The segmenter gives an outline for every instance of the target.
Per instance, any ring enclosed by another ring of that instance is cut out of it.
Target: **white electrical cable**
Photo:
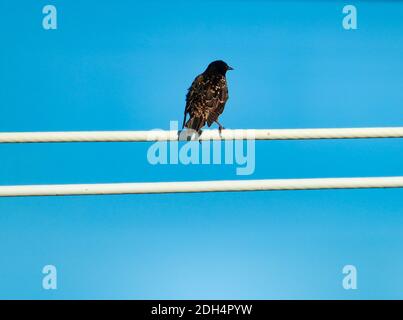
[[[88,184],[41,185],[0,186],[0,197],[33,196],[51,196],[74,195],[96,195],[119,194],[141,194],[174,193],[211,192],[246,191],[303,190],[330,189],[392,188],[403,188],[403,176],[396,177],[351,178],[326,178],[304,179],[285,179],[263,180],[238,180],[216,181],[171,182],[130,183]]]
[[[292,140],[315,139],[343,139],[366,138],[403,138],[403,127],[383,127],[378,128],[337,128],[315,129],[224,129],[221,133],[217,130],[204,130],[198,140]],[[0,143],[28,143],[51,142],[136,142],[159,141],[178,141],[178,135],[180,140],[186,140],[188,136],[197,141],[197,135],[188,131],[172,131],[154,130],[152,131],[93,131],[71,132],[8,132],[0,133]]]

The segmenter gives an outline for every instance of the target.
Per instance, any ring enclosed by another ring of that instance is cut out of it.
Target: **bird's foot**
[[[220,124],[218,129],[220,137],[221,137],[222,133],[222,130],[226,129],[221,125]]]
[[[203,131],[200,129],[199,129],[197,133],[198,133],[197,139],[198,137],[199,144],[201,144],[202,140],[200,139],[200,135],[201,136]]]

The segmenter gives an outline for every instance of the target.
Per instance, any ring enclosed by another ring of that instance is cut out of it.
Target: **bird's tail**
[[[184,116],[183,123],[182,126],[182,130],[185,126],[187,113],[185,111]]]
[[[203,117],[192,116],[187,122],[186,122],[184,126],[187,128],[195,130],[198,133],[205,124],[205,121]]]

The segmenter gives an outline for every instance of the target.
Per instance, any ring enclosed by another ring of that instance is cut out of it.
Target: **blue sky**
[[[403,117],[403,38],[403,2],[354,2],[358,11],[358,30],[345,31],[341,24],[345,2],[331,1],[219,1],[138,2],[134,1],[5,1],[0,2],[1,49],[0,54],[0,131],[139,130],[169,127],[169,120],[182,121],[185,93],[194,77],[212,60],[223,59],[236,69],[228,75],[230,98],[221,121],[228,128],[310,128],[333,127],[401,126]],[[358,190],[203,194],[14,198],[0,199],[0,298],[70,299],[180,299],[205,298],[270,299],[285,298],[312,299],[403,298],[403,255],[403,190]],[[256,170],[252,176],[238,177],[232,165],[150,165],[147,160],[148,143],[36,144],[0,145],[0,185],[194,180],[377,176],[403,175],[403,151],[401,138],[380,140],[318,141],[265,141],[256,143]],[[58,30],[42,30],[42,6],[54,4],[58,11]],[[42,290],[42,266],[54,264],[58,271],[58,290]],[[351,263],[358,268],[358,290],[342,289],[342,267]]]

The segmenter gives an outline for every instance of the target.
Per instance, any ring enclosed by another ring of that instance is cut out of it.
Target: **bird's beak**
[[[228,70],[234,70],[234,68],[233,68],[229,66],[228,65]]]

